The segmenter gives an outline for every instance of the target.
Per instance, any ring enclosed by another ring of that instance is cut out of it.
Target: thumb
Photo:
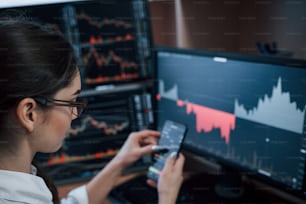
[[[177,155],[177,154],[176,152],[172,152],[168,157],[165,163],[165,165],[162,171],[171,171],[172,167],[174,166]]]

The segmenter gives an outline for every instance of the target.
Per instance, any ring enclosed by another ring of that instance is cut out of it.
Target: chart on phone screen
[[[182,142],[184,134],[185,128],[180,124],[178,124],[172,121],[167,120],[162,130],[162,134],[160,139],[159,141],[159,145],[166,147],[168,150],[167,155],[171,153],[172,152],[176,152],[179,150],[181,142]]]

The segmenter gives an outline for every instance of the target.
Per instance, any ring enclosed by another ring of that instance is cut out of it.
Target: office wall
[[[152,1],[150,4],[153,18],[157,16],[164,18],[158,22],[152,18],[153,24],[154,43],[158,45],[168,45],[185,47],[186,48],[205,49],[219,51],[257,54],[258,50],[255,42],[268,43],[276,42],[280,54],[292,52],[292,57],[297,58],[306,59],[306,0],[300,0],[292,1],[286,0],[179,0],[171,1]],[[173,40],[176,28],[173,24],[175,24],[175,13],[175,3],[180,2],[181,8],[180,25],[176,26],[181,29],[180,39],[175,43]]]
[[[176,46],[177,38],[176,28],[175,17],[175,1],[173,0],[167,0],[163,1],[151,1],[149,4],[149,10],[150,14],[153,39],[153,44],[156,46]]]

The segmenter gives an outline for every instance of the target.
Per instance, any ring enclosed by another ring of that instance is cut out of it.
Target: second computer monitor
[[[156,56],[156,63],[157,91],[156,98],[158,108],[156,112],[159,129],[164,121],[168,119],[187,124],[189,130],[185,140],[184,149],[191,151],[199,155],[211,158],[223,166],[227,166],[237,170],[245,171],[272,184],[275,184],[303,195],[305,190],[305,161],[306,147],[305,124],[306,86],[306,75],[305,62],[291,60],[264,58],[256,56],[206,52],[177,49],[157,49]]]

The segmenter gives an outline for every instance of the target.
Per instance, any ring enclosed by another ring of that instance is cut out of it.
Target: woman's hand
[[[116,185],[116,181],[121,174],[122,170],[137,160],[142,156],[147,153],[152,153],[152,145],[155,145],[160,135],[159,131],[147,130],[131,133],[121,149],[113,159],[107,166],[87,184],[87,188],[88,196],[90,203],[100,203],[104,202],[112,188]]]
[[[174,204],[176,201],[179,191],[180,188],[183,181],[183,168],[185,160],[184,156],[181,153],[177,159],[175,159],[177,154],[173,153],[167,158],[164,168],[160,173],[159,176],[158,184],[151,180],[147,181],[149,185],[154,187],[154,186],[158,188],[159,200],[159,204]]]
[[[152,130],[142,130],[144,131],[135,132],[131,133],[118,153],[115,157],[114,160],[115,160],[121,164],[124,168],[130,165],[136,161],[144,155],[148,153],[152,153],[152,146],[157,144],[157,140],[159,139],[160,133],[160,132]]]

